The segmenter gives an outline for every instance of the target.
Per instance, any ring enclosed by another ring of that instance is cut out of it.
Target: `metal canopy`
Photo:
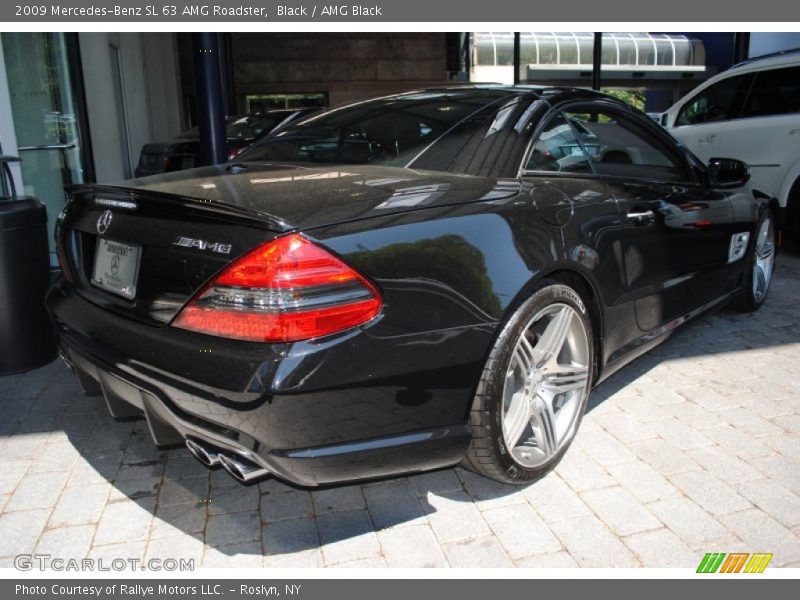
[[[624,33],[604,32],[601,60],[603,71],[705,71],[705,50],[702,41],[684,35],[643,33]],[[594,34],[590,32],[519,32],[519,50],[520,64],[532,71],[540,69],[591,70]],[[514,66],[514,32],[475,32],[473,36],[473,58],[475,67],[489,67]]]

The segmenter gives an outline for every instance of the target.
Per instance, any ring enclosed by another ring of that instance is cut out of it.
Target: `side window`
[[[681,109],[675,123],[676,126],[689,125],[725,121],[736,117],[735,112],[741,96],[749,79],[745,74],[728,78],[711,86],[686,103]]]
[[[630,177],[662,181],[682,181],[688,179],[684,167],[674,160],[665,144],[652,135],[634,120],[603,109],[590,108],[566,113],[567,118],[581,134],[581,141],[597,174],[618,177]]]
[[[532,171],[567,172],[574,173],[592,173],[591,165],[574,129],[560,112],[556,117],[552,118],[540,135],[533,147],[531,155],[525,169]]]
[[[790,67],[759,72],[743,110],[742,117],[754,117],[787,114],[800,112],[800,67]]]

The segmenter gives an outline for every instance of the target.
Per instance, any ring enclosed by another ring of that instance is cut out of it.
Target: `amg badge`
[[[182,236],[179,236],[174,240],[173,245],[189,248],[195,248],[200,250],[209,251],[221,254],[230,254],[233,245],[229,243],[211,242],[204,240],[191,238]]]

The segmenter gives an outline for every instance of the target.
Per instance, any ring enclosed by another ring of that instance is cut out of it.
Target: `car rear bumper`
[[[326,389],[297,386],[275,394],[276,375],[286,363],[317,361],[311,372],[323,369],[319,362],[334,361],[329,347],[318,357],[303,346],[294,357],[292,348],[262,347],[261,363],[253,359],[253,344],[238,344],[243,348],[238,354],[223,344],[217,362],[222,362],[228,377],[220,378],[224,387],[214,387],[200,373],[178,369],[166,358],[186,350],[184,336],[195,334],[137,323],[111,314],[72,293],[54,288],[48,296],[48,305],[56,325],[61,355],[74,371],[87,394],[102,394],[114,418],[145,417],[154,441],[159,446],[179,445],[189,438],[264,469],[275,476],[305,487],[428,470],[457,464],[462,457],[471,438],[467,418],[472,387],[469,380],[452,389],[452,375],[439,370],[433,375],[445,379],[441,390],[415,386],[410,381],[422,382],[432,375],[416,372],[392,381],[371,381],[369,385],[354,379],[349,387],[339,385]],[[203,354],[185,363],[193,368],[203,369]],[[146,351],[148,341],[159,346]]]

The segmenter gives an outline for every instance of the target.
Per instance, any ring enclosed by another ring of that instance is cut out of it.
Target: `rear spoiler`
[[[232,204],[209,200],[146,190],[139,188],[116,184],[112,185],[96,184],[72,184],[63,187],[68,197],[81,197],[92,200],[97,206],[134,210],[143,202],[149,204],[155,202],[207,214],[213,214],[247,224],[254,227],[275,232],[290,232],[296,230],[296,227],[270,214]]]

